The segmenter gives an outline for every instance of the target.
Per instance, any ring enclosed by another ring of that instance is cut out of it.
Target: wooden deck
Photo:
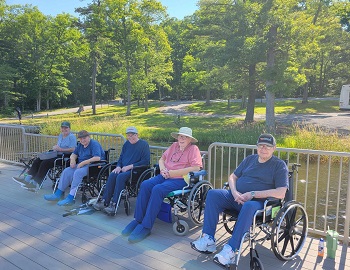
[[[15,269],[115,269],[162,269],[187,269],[191,270],[200,269],[223,269],[212,262],[213,255],[206,255],[198,253],[191,248],[189,243],[200,235],[200,228],[192,227],[189,234],[183,237],[174,235],[171,224],[157,220],[150,237],[139,243],[130,244],[125,237],[121,236],[121,231],[132,218],[132,214],[128,217],[120,207],[117,217],[109,217],[97,211],[91,215],[83,215],[63,217],[66,209],[43,199],[43,195],[52,192],[51,183],[46,182],[43,189],[36,193],[27,191],[10,179],[21,171],[21,167],[0,163],[0,269],[10,270]],[[258,251],[266,270],[287,269],[350,269],[350,248],[341,246],[338,247],[336,259],[322,258],[317,258],[317,251],[318,239],[308,238],[306,243],[299,257],[292,261],[284,262],[277,259],[270,248],[270,242],[257,246]],[[228,235],[219,223],[216,237],[220,246],[226,243]],[[245,251],[239,263],[239,269],[249,269],[249,253]],[[131,202],[133,208],[134,198]]]

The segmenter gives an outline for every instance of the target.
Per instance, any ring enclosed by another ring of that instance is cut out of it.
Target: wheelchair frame
[[[276,257],[283,261],[293,260],[300,252],[304,244],[307,237],[308,225],[308,219],[307,214],[303,206],[299,203],[293,200],[293,182],[294,174],[301,165],[294,163],[292,169],[289,173],[289,184],[290,188],[287,192],[284,200],[280,200],[273,198],[266,198],[263,209],[256,211],[249,231],[244,234],[241,240],[240,246],[238,251],[236,251],[234,263],[226,266],[226,268],[233,269],[237,269],[242,250],[243,243],[248,240],[250,248],[250,269],[260,270],[264,268],[257,251],[255,248],[257,242],[261,242],[266,240],[270,240],[272,249]],[[238,217],[239,212],[225,210],[222,217],[224,226],[227,232],[232,234],[234,227],[230,222],[236,222]],[[258,239],[260,232],[265,233],[264,237]],[[256,229],[260,229],[257,233]]]

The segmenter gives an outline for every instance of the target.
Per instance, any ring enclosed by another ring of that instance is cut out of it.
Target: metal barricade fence
[[[312,150],[289,148],[277,148],[274,154],[283,160],[287,160],[290,166],[294,162],[302,165],[294,175],[294,199],[303,205],[308,213],[309,221],[309,231],[311,234],[325,236],[328,228],[338,231],[341,235],[339,239],[349,244],[350,198],[350,153]],[[213,184],[215,188],[221,188],[228,179],[229,176],[246,156],[256,153],[256,145],[251,145],[233,144],[216,142],[210,145],[208,151],[208,180]]]
[[[307,211],[309,218],[309,232],[319,236],[325,236],[328,228],[336,230],[340,233],[340,240],[349,243],[350,199],[350,153],[323,151],[288,148],[276,148],[275,155],[284,160],[288,160],[289,164],[298,163],[302,165],[294,176],[294,199],[303,204]],[[20,158],[28,157],[36,153],[46,151],[57,143],[57,136],[52,136],[28,133],[21,126],[0,125],[0,161],[19,163]],[[208,172],[207,179],[217,188],[221,188],[228,177],[246,156],[256,153],[256,146],[252,145],[233,144],[216,142],[210,145],[207,151],[202,151],[204,167]],[[126,140],[123,135],[118,135],[98,133],[91,133],[91,137],[100,142],[104,149],[115,148],[111,153],[110,162],[116,161],[119,156],[122,146]],[[151,164],[157,164],[162,154],[168,147],[150,146],[151,153]]]

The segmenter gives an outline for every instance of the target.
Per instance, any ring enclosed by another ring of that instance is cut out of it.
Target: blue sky
[[[31,4],[38,7],[39,10],[46,15],[51,15],[55,16],[56,14],[64,12],[69,13],[74,15],[74,8],[84,6],[91,2],[91,0],[40,0],[8,0],[5,2],[9,5],[20,4],[20,5]],[[196,4],[198,0],[159,0],[164,6],[168,7],[168,13],[171,17],[175,17],[181,19],[185,16],[193,14],[193,13],[197,8]]]

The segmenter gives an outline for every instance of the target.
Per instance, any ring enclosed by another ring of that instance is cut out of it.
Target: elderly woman
[[[36,158],[33,162],[31,167],[28,172],[27,176],[23,179],[18,177],[13,177],[13,180],[21,184],[25,188],[31,189],[32,188],[36,188],[36,186],[41,184],[49,169],[54,167],[54,161],[58,158],[56,157],[48,159],[42,160],[40,158]],[[59,156],[65,153],[72,153],[75,149],[77,142],[75,135],[71,131],[70,127],[71,127],[70,123],[66,121],[61,123],[61,133],[59,134],[57,144],[52,147],[52,150],[56,151]]]
[[[199,148],[194,143],[198,141],[192,136],[192,130],[187,127],[181,127],[179,131],[171,133],[171,136],[177,139],[163,154],[159,161],[160,174],[143,182],[141,185],[139,193],[137,198],[134,217],[134,220],[129,223],[122,232],[122,235],[129,236],[128,241],[131,242],[138,242],[144,239],[150,234],[156,218],[160,210],[163,200],[169,192],[181,189],[187,185],[183,177],[192,171],[199,171],[202,166],[202,160]]]

